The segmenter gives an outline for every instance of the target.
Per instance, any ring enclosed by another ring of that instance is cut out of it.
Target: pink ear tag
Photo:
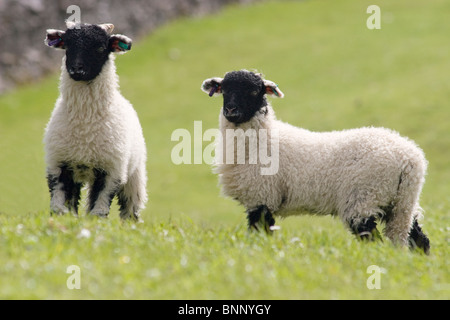
[[[48,46],[54,46],[60,43],[62,40],[61,38],[59,38],[49,41],[48,42]]]
[[[217,90],[218,90],[219,86],[217,83],[211,90],[209,94],[210,97],[212,97]]]

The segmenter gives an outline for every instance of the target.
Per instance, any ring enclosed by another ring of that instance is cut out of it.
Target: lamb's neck
[[[86,117],[95,113],[104,112],[111,104],[118,90],[118,79],[115,66],[113,59],[110,58],[104,65],[99,75],[94,79],[90,81],[76,81],[70,78],[65,66],[65,62],[63,59],[63,64],[60,81],[60,93],[61,97],[64,101],[64,105],[69,109],[71,113],[84,113]]]

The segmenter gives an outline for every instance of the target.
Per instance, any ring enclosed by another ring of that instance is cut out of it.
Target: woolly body
[[[92,81],[74,81],[67,70],[65,56],[62,62],[60,82],[60,94],[46,129],[44,138],[49,186],[51,193],[51,208],[53,212],[64,213],[73,210],[77,213],[77,204],[79,196],[79,188],[82,184],[87,183],[90,191],[88,209],[92,215],[107,216],[112,199],[117,194],[118,195],[122,218],[132,217],[137,218],[147,199],[146,186],[146,150],[144,138],[137,114],[130,103],[119,92],[118,79],[114,62],[114,55],[110,53],[100,72]]]
[[[144,144],[144,139],[137,115],[131,104],[119,93],[117,77],[113,60],[106,62],[100,75],[88,85],[72,80],[63,65],[60,81],[60,96],[57,101],[45,133],[46,159],[49,166],[54,167],[64,162],[87,166],[91,168],[96,167],[107,169],[122,181],[126,181],[130,173],[134,172],[139,164],[145,161],[145,150],[140,150]],[[132,155],[136,160],[131,161]]]
[[[282,93],[273,82],[261,79],[260,75],[243,70],[227,73],[225,78],[209,78],[202,83],[202,90],[209,94],[224,93],[224,104],[219,117],[219,126],[223,139],[216,153],[216,167],[223,194],[239,201],[247,210],[250,227],[257,229],[260,220],[267,232],[274,223],[272,215],[283,217],[307,213],[338,216],[355,234],[373,233],[376,229],[375,219],[380,218],[386,222],[385,235],[395,243],[405,245],[411,242],[420,243],[426,253],[430,243],[416,222],[422,211],[418,203],[426,172],[427,162],[422,150],[412,141],[389,129],[372,127],[330,132],[312,132],[277,120],[271,106],[265,98],[266,93],[282,97]],[[263,132],[268,135],[268,139],[258,139],[258,144],[246,144],[246,163],[224,163],[223,159],[237,157],[237,142],[234,138],[227,142],[227,132],[231,130],[242,129],[244,133],[251,130],[258,135]],[[260,161],[254,165],[249,162],[249,155],[258,153],[263,143],[267,144],[264,148],[269,150],[276,145],[272,152],[278,153],[279,168],[273,175],[261,175],[261,168],[266,167]],[[227,151],[234,153],[232,157],[226,156]],[[410,234],[415,234],[412,240]]]
[[[279,149],[279,171],[274,175],[260,175],[261,164],[219,164],[216,169],[224,194],[237,200],[247,208],[256,208],[264,203],[274,215],[283,216],[307,213],[337,215],[344,221],[357,223],[374,215],[386,215],[384,208],[395,207],[395,219],[390,219],[386,229],[387,236],[395,241],[405,243],[413,220],[421,211],[418,202],[427,164],[422,151],[410,140],[402,137],[395,132],[382,128],[364,128],[339,131],[318,133],[295,127],[276,119],[272,107],[267,104],[265,112],[260,112],[248,122],[237,126],[220,114],[220,128],[224,138],[226,129],[267,129],[269,134],[274,129],[278,129]],[[248,153],[259,151],[249,149]]]

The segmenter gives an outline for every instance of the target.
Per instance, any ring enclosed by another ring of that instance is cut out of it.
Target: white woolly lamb
[[[216,168],[223,193],[244,205],[247,211],[249,228],[263,228],[270,233],[275,222],[271,214],[283,217],[307,212],[322,215],[338,215],[358,238],[373,239],[380,237],[374,221],[378,218],[386,222],[385,235],[396,244],[422,248],[427,254],[430,248],[429,241],[417,221],[422,211],[418,203],[426,171],[427,162],[422,151],[415,143],[393,131],[382,128],[364,128],[340,131],[318,133],[295,127],[276,119],[272,108],[266,99],[266,95],[284,96],[275,83],[264,79],[258,74],[244,70],[227,73],[224,78],[209,78],[202,83],[202,90],[211,95],[223,94],[223,107],[220,114],[219,125],[222,135],[224,156],[228,152],[236,153],[237,147],[235,137],[227,139],[227,130],[255,131],[259,138],[262,131],[269,136],[266,140],[259,140],[256,146],[246,145],[246,163],[223,163],[223,158],[218,159]],[[265,165],[260,161],[253,165],[248,161],[252,153],[257,153],[262,146],[274,152],[278,151],[279,169],[271,175],[263,175],[260,170]],[[238,155],[234,154],[232,158],[236,159]]]
[[[108,216],[112,199],[117,195],[121,218],[139,218],[139,212],[144,206],[147,199],[146,186],[146,147],[141,127],[136,113],[131,104],[119,92],[113,53],[123,53],[131,49],[131,39],[122,35],[111,35],[113,24],[92,25],[68,23],[66,31],[48,29],[45,42],[48,46],[66,50],[61,69],[60,94],[45,132],[44,138],[47,168],[47,177],[51,198],[50,208],[53,213],[60,214],[71,212],[78,215],[78,205],[80,198],[80,189],[86,182],[89,186],[87,209],[92,215]]]

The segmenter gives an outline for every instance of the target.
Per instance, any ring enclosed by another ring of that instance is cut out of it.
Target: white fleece
[[[385,235],[396,243],[406,245],[409,231],[414,217],[420,215],[421,209],[418,203],[419,197],[425,178],[427,162],[421,149],[412,141],[389,129],[368,127],[341,131],[325,132],[313,132],[290,125],[276,119],[272,107],[268,104],[267,109],[257,113],[249,122],[239,125],[240,129],[268,129],[269,135],[276,128],[279,138],[279,171],[273,175],[260,175],[260,169],[264,164],[217,164],[215,169],[218,174],[224,195],[236,199],[249,210],[265,204],[274,215],[285,216],[305,213],[338,215],[344,222],[358,222],[375,214],[385,215],[383,207],[393,206],[392,215],[387,221]],[[238,128],[226,119],[221,110],[219,121],[220,130],[225,141],[223,152],[234,149],[225,147],[233,141],[226,141],[226,129]],[[256,149],[248,152],[258,152]]]
[[[104,65],[100,74],[87,84],[82,81],[78,82],[71,79],[66,69],[64,56],[62,63],[60,82],[60,94],[46,129],[44,138],[47,168],[47,174],[59,174],[61,164],[66,163],[73,166],[82,165],[91,168],[99,168],[105,171],[116,181],[120,181],[134,201],[136,208],[142,209],[147,199],[146,186],[146,148],[141,126],[136,113],[129,101],[124,98],[119,91],[118,79],[114,62],[114,54],[110,54],[109,59]],[[92,183],[92,171],[81,170],[75,173],[75,182]],[[105,202],[102,208],[96,208],[100,211],[107,210]],[[55,208],[64,204],[52,204]]]

